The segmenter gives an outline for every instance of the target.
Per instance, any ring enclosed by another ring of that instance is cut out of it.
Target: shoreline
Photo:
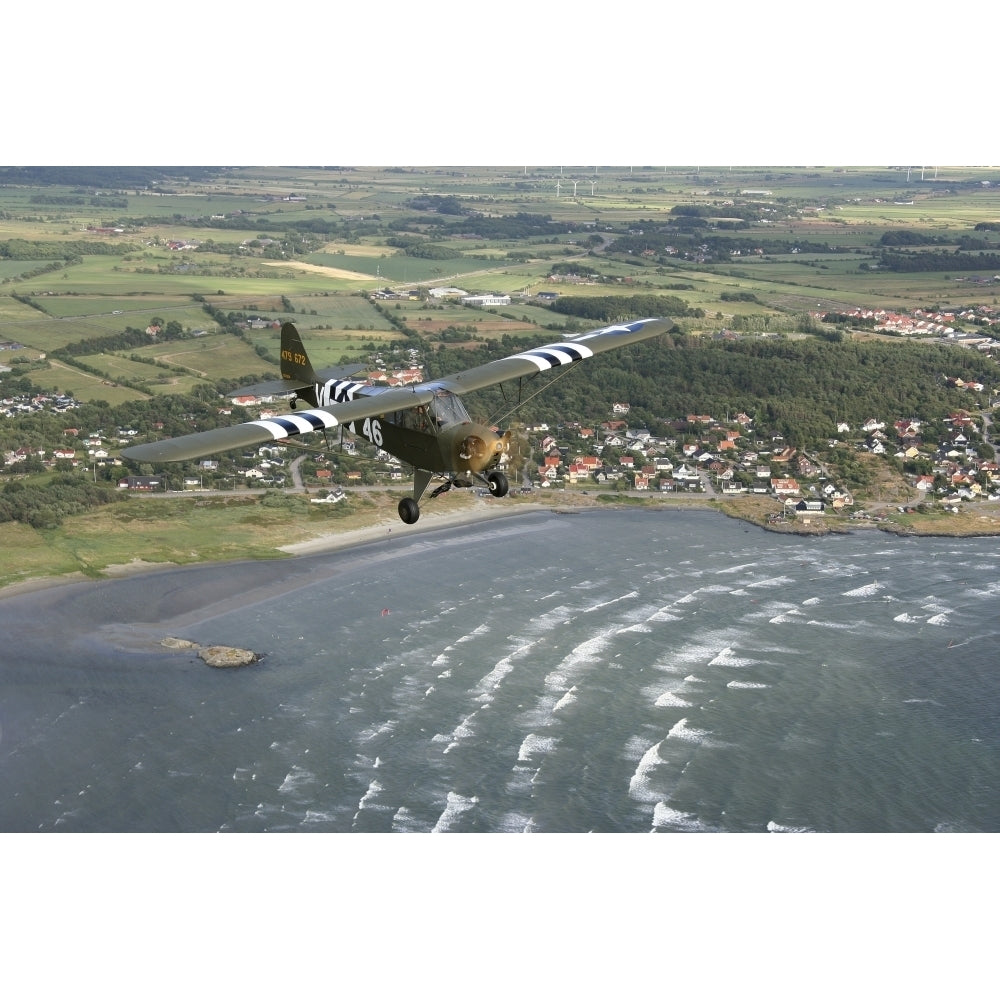
[[[984,524],[974,531],[917,531],[896,523],[859,520],[829,522],[823,514],[808,520],[773,523],[762,522],[753,510],[744,512],[701,498],[669,499],[656,506],[646,503],[600,502],[593,496],[570,495],[556,500],[521,501],[504,505],[480,498],[464,509],[440,513],[427,511],[415,525],[405,525],[388,515],[377,523],[361,527],[331,530],[301,541],[275,547],[275,551],[293,558],[344,551],[376,542],[405,541],[428,532],[462,527],[535,513],[569,514],[595,510],[703,511],[729,517],[768,532],[809,536],[876,530],[906,538],[941,537],[994,537],[1000,534],[1000,517],[982,517]],[[96,575],[75,571],[60,575],[33,577],[0,586],[0,602],[23,595],[86,582],[98,583],[160,572],[170,572],[202,566],[231,566],[243,560],[206,561],[193,563],[153,562],[137,557],[126,563],[109,564]]]

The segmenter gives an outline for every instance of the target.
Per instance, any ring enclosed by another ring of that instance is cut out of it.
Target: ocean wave
[[[577,687],[574,685],[554,706],[552,710],[554,714],[574,704],[577,700]]]
[[[634,590],[617,597],[608,599],[593,605],[581,609],[581,613],[586,614],[609,607],[613,605],[639,596],[638,592]]]
[[[297,792],[302,785],[315,781],[315,775],[311,772],[297,765],[292,765],[291,769],[285,777],[282,783],[278,788],[278,792],[286,794]]]
[[[393,816],[392,825],[393,832],[426,832],[426,825],[418,821],[417,819],[408,808],[404,806],[399,808]]]
[[[750,666],[755,664],[760,661],[749,658],[737,656],[732,647],[727,647],[718,653],[713,659],[709,661],[708,666],[722,666],[738,668]]]
[[[885,587],[876,581],[842,593],[842,596],[849,597],[864,597],[873,596]]]
[[[792,610],[782,612],[768,619],[769,624],[795,624],[797,618],[803,617],[803,613],[796,610]]]
[[[714,571],[714,575],[724,575],[738,573],[747,570],[753,570],[758,567],[758,563],[754,562],[739,564],[724,567]]]
[[[815,831],[808,827],[800,827],[783,825],[772,820],[767,823],[766,828],[769,833],[810,833]]]
[[[478,804],[479,800],[477,796],[462,796],[452,791],[448,793],[446,807],[431,831],[432,833],[447,832],[467,812],[475,808]]]
[[[844,622],[822,621],[814,619],[808,619],[806,624],[834,630],[847,631],[857,631],[860,623],[856,622]]]
[[[710,828],[695,816],[689,813],[683,813],[669,806],[664,802],[657,802],[654,808],[652,823],[654,830],[670,829],[679,831],[700,832],[708,831]]]
[[[658,797],[658,793],[653,793],[649,778],[651,771],[662,762],[659,752],[660,742],[648,749],[643,755],[629,783],[629,796],[638,801],[655,801]]]
[[[672,691],[666,691],[661,694],[655,699],[654,704],[657,707],[682,708],[692,707],[692,703],[679,697]]]
[[[943,626],[948,624],[949,618],[947,613],[941,612],[943,613],[936,614],[928,618],[926,622],[927,625]]]
[[[650,622],[672,622],[681,620],[681,616],[676,615],[664,608],[652,614],[647,620]]]
[[[512,654],[499,661],[491,671],[480,680],[472,689],[471,694],[480,696],[480,700],[491,699],[491,695],[501,684],[504,679],[514,668]]]
[[[487,623],[482,623],[470,632],[456,640],[455,645],[456,645],[470,641],[475,637],[489,633],[491,630],[491,626]]]
[[[529,833],[534,831],[534,822],[531,817],[515,812],[510,812],[501,816],[497,825],[498,832],[507,833]]]
[[[706,737],[710,735],[709,731],[695,728],[688,725],[687,718],[681,718],[670,730],[668,734],[668,738],[675,739],[698,744],[702,743]]]
[[[550,736],[541,736],[530,732],[522,742],[518,755],[518,761],[528,761],[537,756],[547,754],[553,750],[558,743],[558,738]]]
[[[358,806],[359,811],[367,809],[387,810],[392,807],[378,803],[377,800],[379,794],[384,791],[384,787],[377,779],[373,779],[365,793],[359,801]]]
[[[746,589],[765,589],[791,585],[797,583],[793,578],[783,575],[778,576],[751,582],[744,585]]]
[[[727,688],[736,689],[765,689],[770,687],[771,685],[764,683],[757,682],[739,681],[734,680],[727,683]]]

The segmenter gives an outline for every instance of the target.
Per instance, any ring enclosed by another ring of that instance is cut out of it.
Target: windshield
[[[431,413],[437,426],[444,427],[456,423],[469,422],[471,418],[460,399],[453,394],[444,390],[439,390],[430,404]]]

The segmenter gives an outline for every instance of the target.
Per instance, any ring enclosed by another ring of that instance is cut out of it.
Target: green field
[[[715,332],[742,316],[764,314],[791,322],[808,310],[870,306],[900,309],[996,300],[992,275],[953,272],[897,273],[862,268],[876,260],[885,231],[909,231],[952,252],[962,239],[975,238],[988,248],[1000,248],[1000,233],[975,231],[975,224],[1000,222],[1000,171],[984,168],[815,167],[643,167],[380,167],[318,168],[238,167],[107,186],[99,197],[86,182],[26,183],[0,185],[0,336],[43,354],[80,341],[147,327],[154,316],[213,336],[125,353],[183,368],[183,375],[89,356],[87,364],[152,392],[183,391],[203,380],[234,378],[274,367],[253,348],[277,356],[275,331],[248,330],[250,346],[223,335],[195,295],[223,312],[295,321],[307,336],[316,366],[365,355],[365,344],[390,345],[404,338],[363,294],[385,286],[409,289],[440,285],[510,294],[515,301],[503,310],[470,310],[458,304],[399,301],[388,313],[430,340],[448,326],[473,328],[476,336],[545,334],[544,327],[568,321],[520,295],[549,290],[578,297],[660,292],[678,296],[705,318],[682,321],[691,332]],[[704,212],[713,221],[700,237],[818,243],[845,253],[781,252],[698,261],[662,256],[662,245],[674,238],[656,234],[677,219],[675,210]],[[62,370],[50,377],[91,398],[120,399],[123,387]],[[540,234],[476,236],[477,227],[505,219],[529,218]],[[552,265],[576,258],[582,273],[599,272],[600,285],[549,281]],[[611,241],[640,232],[649,234],[650,257],[605,252]],[[408,255],[390,242],[402,231],[441,252],[441,260]],[[742,229],[717,228],[733,217],[751,219]],[[202,249],[170,249],[171,241],[195,241]],[[99,226],[122,228],[120,235],[96,232]],[[435,211],[433,199],[446,199],[447,211]]]

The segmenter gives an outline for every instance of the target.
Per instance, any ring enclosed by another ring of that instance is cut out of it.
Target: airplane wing
[[[122,457],[132,461],[153,463],[187,461],[240,448],[257,446],[301,434],[326,430],[361,419],[429,403],[434,398],[434,391],[421,385],[400,389],[369,389],[370,395],[359,396],[349,401],[268,418],[129,447],[121,452]]]
[[[608,326],[555,343],[538,347],[501,359],[496,360],[451,376],[423,384],[428,387],[445,389],[458,394],[474,391],[510,379],[531,375],[563,365],[573,364],[602,352],[626,346],[667,332],[673,325],[673,321],[660,318],[648,318]]]
[[[535,348],[440,379],[404,388],[363,387],[352,400],[274,417],[129,447],[122,451],[122,457],[131,461],[152,463],[187,461],[240,448],[255,446],[301,434],[327,430],[353,421],[426,404],[441,390],[463,394],[511,379],[534,374],[563,365],[571,365],[604,351],[625,346],[662,334],[672,327],[672,320],[651,318],[607,326],[576,337]]]

